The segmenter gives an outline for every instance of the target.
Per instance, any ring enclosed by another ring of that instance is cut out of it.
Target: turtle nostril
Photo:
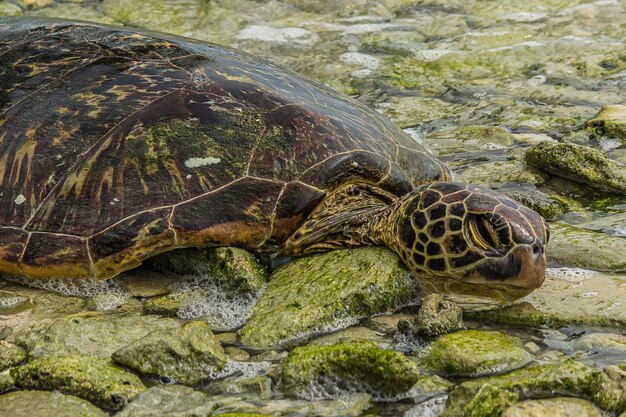
[[[542,255],[544,251],[543,246],[540,242],[534,242],[532,246],[533,254],[536,256]]]

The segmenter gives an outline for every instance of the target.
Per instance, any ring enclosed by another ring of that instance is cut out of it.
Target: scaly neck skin
[[[331,193],[311,214],[306,222],[286,241],[282,253],[295,256],[341,248],[374,245],[387,246],[393,240],[391,225],[391,215],[398,198],[371,185],[365,184],[345,185]]]

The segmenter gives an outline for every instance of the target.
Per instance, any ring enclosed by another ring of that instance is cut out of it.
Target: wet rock
[[[387,336],[393,336],[397,331],[399,322],[403,321],[407,321],[411,320],[414,316],[414,314],[402,313],[397,313],[393,314],[386,314],[372,317],[364,321],[364,326],[368,327],[376,332],[381,333]]]
[[[18,5],[12,3],[8,3],[8,2],[4,0],[0,0],[0,16],[18,16],[22,14],[23,13],[21,9]]]
[[[532,360],[532,356],[524,349],[521,340],[499,332],[491,331],[463,330],[440,337],[432,343],[428,354],[424,359],[424,363],[435,372],[446,375],[475,377],[514,370],[527,364]]]
[[[438,294],[428,294],[423,301],[421,307],[412,323],[411,330],[416,337],[429,340],[437,338],[445,334],[453,332],[460,329],[464,326],[462,318],[463,314],[461,307],[453,302],[445,300]]]
[[[378,398],[390,398],[407,392],[419,379],[418,367],[409,359],[397,352],[380,349],[373,342],[352,342],[323,347],[309,346],[296,348],[289,353],[280,370],[282,389],[291,395],[307,399],[333,398],[344,392],[367,392]]]
[[[308,344],[312,346],[331,346],[340,343],[344,343],[356,341],[369,341],[375,343],[380,347],[383,348],[389,347],[390,341],[375,331],[365,327],[355,326],[342,330],[340,330],[331,334],[316,338]]]
[[[41,416],[54,417],[106,417],[109,415],[87,401],[70,395],[65,395],[58,392],[36,391],[17,391],[9,393],[0,396],[0,417],[37,417]]]
[[[112,357],[116,362],[132,369],[142,374],[169,378],[177,382],[192,385],[204,379],[210,378],[222,370],[226,362],[226,354],[206,323],[194,320],[177,329],[156,330],[113,353]]]
[[[528,183],[537,186],[542,185],[545,181],[545,174],[533,167],[520,160],[512,159],[512,160],[488,162],[486,163],[474,163],[459,169],[453,168],[455,181],[459,181],[489,187],[499,187],[506,184],[516,183]]]
[[[558,396],[589,397],[591,393],[589,387],[596,373],[591,369],[578,362],[570,360],[557,364],[533,365],[502,375],[467,381],[460,384],[451,390],[444,412],[441,417],[453,417],[465,415],[466,408],[479,393],[483,391],[481,395],[496,399],[498,404],[503,404],[502,399],[506,402],[507,397],[512,399],[516,397],[520,400],[535,399]],[[477,400],[473,402],[475,408],[481,402]],[[492,387],[482,388],[487,385]]]
[[[0,340],[4,340],[6,339],[13,334],[13,328],[9,326],[6,326],[1,329],[0,330]]]
[[[244,350],[235,347],[229,346],[231,347],[225,347],[224,350],[226,354],[231,360],[238,361],[245,361],[249,359],[250,358],[250,354]]]
[[[236,345],[238,342],[238,337],[236,333],[232,332],[227,332],[223,333],[220,333],[215,335],[215,336],[221,344],[225,346],[230,345]]]
[[[123,347],[157,329],[172,329],[181,326],[178,321],[171,319],[164,319],[152,316],[126,316],[118,317],[100,313],[94,313],[92,315],[65,317],[42,329],[35,329],[15,335],[15,343],[27,349],[32,357],[41,357],[53,355],[71,355],[76,354],[104,358],[109,358],[114,352]]]
[[[626,412],[626,365],[621,365],[617,366],[613,365],[607,367],[593,378],[590,389],[593,393],[593,400],[603,409],[613,413]]]
[[[500,416],[503,411],[517,402],[519,398],[517,394],[513,392],[501,389],[488,383],[480,387],[480,388],[476,394],[468,403],[464,408],[463,412],[464,412],[463,416]]]
[[[598,136],[604,136],[626,139],[626,105],[606,105],[608,106],[603,106],[596,116],[588,121],[585,126]]]
[[[600,351],[614,353],[626,359],[626,336],[613,333],[592,333],[583,336],[580,338],[573,341],[573,350],[592,352],[593,351]]]
[[[182,300],[184,301],[185,296],[174,295],[168,294],[148,299],[143,302],[143,307],[146,314],[158,315],[170,317],[176,317],[180,308]]]
[[[230,377],[216,382],[212,384],[204,389],[207,393],[215,395],[227,394],[231,395],[251,393],[263,399],[269,398],[272,394],[272,380],[268,377],[258,375],[260,376],[246,377]]]
[[[212,412],[218,408],[219,404],[211,400],[210,396],[204,393],[182,385],[161,385],[152,387],[140,395],[120,412],[115,417],[152,417],[158,414],[161,417],[188,417],[207,416],[212,415]]]
[[[599,218],[583,222],[576,225],[578,228],[601,232],[608,235],[621,238],[622,241],[625,241],[626,233],[626,212],[618,212],[616,213],[606,214]]]
[[[317,255],[304,257],[290,262],[275,271],[265,293],[261,296],[253,310],[250,318],[240,332],[240,340],[244,345],[255,348],[282,347],[314,335],[349,326],[362,318],[393,310],[418,300],[417,282],[401,263],[396,254],[386,249],[377,247],[339,250]]]
[[[583,268],[601,271],[626,271],[626,239],[607,236],[606,234],[583,229],[562,223],[550,223],[551,237],[547,247],[547,255],[549,261],[565,266]]]
[[[596,189],[612,193],[626,194],[626,165],[607,159],[599,151],[583,146],[570,143],[562,143],[554,144],[547,142],[543,142],[530,148],[526,153],[526,160],[529,164],[558,176],[586,184]]]
[[[514,145],[514,137],[507,129],[497,126],[472,125],[463,127],[451,128],[444,128],[429,134],[425,137],[425,141],[432,149],[437,151],[441,155],[445,155],[453,153],[463,153],[475,150],[491,150],[504,149]]]
[[[146,268],[137,268],[118,275],[115,279],[123,284],[130,292],[134,297],[153,297],[171,293],[169,287],[177,281],[177,277],[171,275],[149,270]]]
[[[15,382],[13,377],[11,376],[9,371],[3,371],[5,372],[0,372],[0,393],[1,393],[15,389]]]
[[[4,341],[0,341],[0,372],[14,366],[21,364],[26,358],[26,352],[20,348]]]
[[[453,386],[455,385],[440,376],[434,375],[420,375],[418,382],[410,389],[411,395],[414,399],[420,399],[426,397],[434,397],[432,396],[443,394],[449,391]]]
[[[623,301],[626,297],[626,276],[607,274],[586,270],[567,268],[548,268],[546,279],[542,286],[524,298],[524,302],[519,303],[496,310],[480,312],[465,312],[465,319],[528,327],[540,327],[545,326],[556,328],[571,325],[618,328],[626,328],[626,311],[623,307]]]
[[[146,389],[137,376],[112,365],[107,361],[102,359],[79,356],[56,356],[36,359],[23,366],[11,369],[11,374],[15,379],[16,385],[23,389],[56,391],[86,399],[100,407],[113,410],[121,409],[125,404],[131,401]]]
[[[267,278],[265,270],[252,254],[242,249],[227,247],[222,248],[202,249],[186,248],[160,254],[147,260],[143,263],[151,268],[177,275],[205,275],[222,288],[242,294],[257,293],[262,289]]]
[[[582,399],[574,398],[561,397],[555,398],[525,401],[507,408],[502,415],[502,417],[566,417],[570,416],[585,417],[603,417],[602,411],[596,407],[590,402]]]
[[[509,197],[523,204],[537,212],[546,219],[553,219],[562,215],[568,211],[568,205],[562,201],[557,200],[551,196],[541,192],[535,189],[536,190],[513,190],[509,191],[503,190],[499,190]]]

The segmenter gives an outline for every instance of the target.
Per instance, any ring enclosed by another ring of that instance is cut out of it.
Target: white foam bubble
[[[8,297],[4,297],[0,298],[0,308],[5,308],[12,307],[19,304],[23,303],[27,299],[25,297],[19,296],[6,296]]]
[[[182,277],[180,281],[173,287],[172,296],[180,298],[181,302],[178,312],[178,316],[183,319],[204,319],[212,328],[224,330],[233,330],[243,325],[248,318],[255,303],[262,292],[254,294],[239,294],[228,290],[219,285],[218,280],[206,275],[188,275]]]
[[[546,268],[546,276],[550,278],[555,279],[562,280],[570,282],[577,283],[587,280],[593,277],[596,273],[595,271],[587,270],[579,268],[562,267],[560,268]]]
[[[69,296],[92,297],[97,310],[109,310],[118,307],[131,297],[131,293],[119,282],[114,279],[106,280],[73,279],[65,278],[33,279],[25,277],[3,276],[3,278],[31,287],[55,292],[65,296]]]

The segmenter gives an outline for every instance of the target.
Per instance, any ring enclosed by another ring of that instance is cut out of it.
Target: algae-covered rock
[[[44,329],[36,329],[14,336],[17,344],[27,349],[32,357],[40,357],[54,355],[71,355],[76,354],[104,358],[109,358],[112,353],[153,331],[159,329],[171,329],[181,326],[178,321],[171,319],[165,319],[153,316],[127,316],[117,317],[105,314],[95,313],[95,316],[71,316],[60,319]]]
[[[158,415],[160,417],[196,417],[212,415],[213,411],[218,408],[219,404],[211,400],[210,396],[204,393],[182,385],[160,385],[152,387],[140,395],[131,403],[115,416],[118,417],[153,417]]]
[[[18,5],[11,3],[8,2],[4,0],[0,0],[0,16],[17,16],[23,14],[22,10],[21,9]]]
[[[518,368],[527,364],[532,360],[532,356],[524,349],[521,341],[514,337],[498,332],[492,331],[464,330],[445,335],[434,341],[424,362],[429,368],[438,373],[457,376],[469,376],[473,377],[509,371]]]
[[[593,379],[596,372],[582,364],[573,360],[568,360],[558,364],[533,365],[502,375],[477,379],[464,382],[456,386],[450,393],[444,412],[441,417],[455,417],[464,415],[464,410],[477,395],[485,385],[490,385],[500,390],[512,393],[522,400],[560,396],[587,397],[591,396],[590,383]],[[500,395],[497,391],[488,387],[487,391]]]
[[[360,341],[320,347],[314,346],[299,347],[291,351],[285,360],[280,371],[282,390],[294,396],[307,399],[331,398],[338,396],[342,392],[367,392],[378,398],[393,397],[407,392],[419,379],[419,371],[414,363],[400,353],[381,349],[371,342]]]
[[[79,356],[56,356],[36,359],[23,366],[11,369],[11,374],[15,379],[16,385],[23,389],[56,391],[86,399],[103,408],[115,410],[121,409],[124,405],[131,401],[146,389],[137,376],[117,367],[110,365],[108,361],[102,359]]]
[[[596,375],[592,381],[591,386],[594,401],[602,408],[608,411],[615,413],[626,412],[626,365],[608,366],[603,371]]]
[[[601,410],[595,407],[593,403],[583,399],[562,397],[557,398],[543,399],[526,401],[519,403],[508,408],[502,413],[502,417],[567,417],[571,416],[582,417],[603,417],[604,415]]]
[[[205,275],[221,287],[239,293],[258,293],[262,288],[266,280],[267,275],[264,268],[251,253],[239,248],[225,247],[221,248],[202,249],[186,248],[160,254],[149,259],[144,262],[148,267],[179,275]]]
[[[417,282],[403,265],[397,255],[389,250],[377,247],[339,250],[294,260],[275,271],[265,293],[259,298],[250,318],[240,332],[240,340],[245,345],[256,348],[268,348],[284,346],[297,340],[338,328],[346,327],[364,317],[392,310],[404,305],[417,302]]]
[[[626,271],[626,239],[609,236],[603,233],[587,230],[561,223],[550,223],[551,237],[547,247],[548,260],[559,265],[605,271]]]
[[[65,395],[58,392],[38,391],[18,391],[9,393],[0,396],[0,417],[104,417],[109,415],[87,401],[70,395]]]
[[[485,384],[480,388],[476,394],[467,404],[460,415],[469,417],[490,416],[500,416],[503,411],[517,402],[519,398],[517,394],[513,392],[501,389],[490,384]]]
[[[523,204],[537,212],[546,219],[553,219],[562,215],[568,211],[568,205],[562,201],[556,199],[551,196],[534,189],[535,190],[513,190],[509,191],[503,190],[499,190],[509,197]]]
[[[415,336],[426,339],[434,339],[445,334],[461,329],[463,326],[463,313],[462,308],[453,302],[445,300],[441,295],[432,293],[425,297],[412,325],[412,331]]]
[[[626,139],[626,105],[608,105],[602,107],[596,116],[588,121],[585,126],[598,136],[606,136],[624,139]]]
[[[226,362],[226,354],[206,323],[198,321],[192,321],[179,328],[173,329],[157,330],[116,351],[112,356],[115,361],[144,375],[150,375],[170,378],[175,381],[191,385],[208,378],[222,370]]]
[[[532,165],[555,175],[575,181],[581,182],[599,190],[615,193],[626,194],[626,166],[603,156],[599,151],[583,146],[570,143],[556,143],[542,142],[530,148],[526,153],[526,161]]]
[[[391,343],[391,338],[386,338],[382,336],[376,331],[366,327],[358,326],[353,326],[346,329],[340,330],[327,335],[320,336],[312,340],[308,345],[317,346],[327,346],[334,345],[338,343],[344,343],[358,341],[369,341],[377,344],[379,347],[384,348],[388,347]]]
[[[1,393],[15,389],[15,382],[9,371],[3,371],[5,372],[0,372],[0,393]]]
[[[259,398],[266,399],[272,396],[272,380],[266,376],[257,375],[257,376],[248,377],[234,376],[215,382],[204,389],[208,394],[218,395],[222,394],[231,395],[251,393],[254,396],[258,396]]]
[[[0,372],[10,367],[18,365],[22,363],[26,358],[26,352],[20,348],[4,341],[0,340]]]

